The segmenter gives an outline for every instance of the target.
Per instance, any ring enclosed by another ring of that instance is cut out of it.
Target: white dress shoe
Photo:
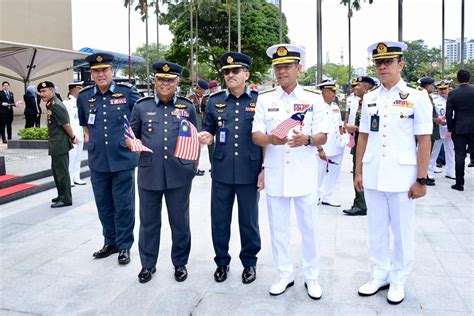
[[[358,293],[361,296],[371,296],[377,293],[378,291],[388,289],[389,287],[389,283],[388,281],[372,278],[372,279],[363,285],[359,288]]]
[[[321,204],[322,203],[324,205],[328,205],[334,207],[340,207],[341,205],[341,204],[335,201],[331,200],[322,200]]]
[[[396,305],[401,303],[404,299],[405,294],[403,285],[391,283],[389,289],[387,296],[387,300],[389,304]]]
[[[74,180],[74,183],[78,185],[85,185],[86,183],[86,182],[79,179],[78,180]]]
[[[317,280],[306,280],[305,282],[305,286],[307,290],[308,294],[309,297],[314,300],[319,300],[322,296],[322,290]]]
[[[280,278],[277,282],[272,285],[270,289],[270,295],[275,296],[283,294],[286,290],[288,288],[294,285],[294,279],[292,278]]]

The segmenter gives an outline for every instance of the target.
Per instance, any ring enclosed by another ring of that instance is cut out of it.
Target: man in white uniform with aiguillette
[[[357,190],[364,191],[368,212],[369,255],[373,264],[371,279],[358,289],[359,296],[372,296],[380,290],[389,288],[387,299],[390,304],[400,304],[405,296],[404,285],[413,265],[415,199],[423,197],[426,193],[426,183],[432,128],[432,105],[426,91],[420,91],[409,87],[400,77],[404,66],[403,51],[407,47],[404,43],[394,42],[378,42],[369,47],[381,85],[364,96],[361,115],[357,148],[355,186]],[[394,237],[393,261],[390,260],[390,229]]]
[[[316,146],[321,146],[326,142],[325,107],[321,95],[314,91],[299,86],[296,79],[302,67],[300,63],[304,53],[303,49],[295,45],[280,44],[267,48],[267,55],[272,58],[272,63],[278,87],[262,92],[258,97],[252,130],[254,143],[265,149],[264,168],[264,177],[274,263],[279,268],[279,279],[270,288],[270,295],[281,295],[294,284],[293,261],[291,257],[290,240],[290,216],[291,200],[293,202],[303,243],[303,266],[306,288],[311,299],[321,299],[322,291],[318,281],[320,255],[319,248],[317,201],[317,193],[318,175]]]

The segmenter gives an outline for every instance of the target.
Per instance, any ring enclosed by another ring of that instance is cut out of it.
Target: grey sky
[[[128,32],[127,21],[128,13],[123,4],[123,0],[72,0],[73,16],[73,48],[91,47],[124,53],[128,53]],[[365,67],[367,63],[367,47],[376,41],[397,40],[397,18],[397,0],[375,0],[372,5],[362,2],[362,9],[354,12],[352,20],[352,64],[356,67]],[[441,0],[404,0],[404,40],[424,39],[428,46],[441,47]],[[316,63],[316,0],[281,0],[283,11],[286,15],[289,27],[289,35],[293,43],[304,46],[306,50],[306,65],[310,66]],[[339,4],[340,0],[322,0],[323,22],[323,59],[329,58],[331,62],[339,63],[342,50],[344,57],[344,63],[348,64],[347,12],[347,8]],[[446,38],[459,38],[461,30],[460,23],[461,0],[446,0]],[[137,13],[132,12],[132,50],[145,43],[145,24],[140,21]],[[469,12],[474,12],[474,0],[465,0],[465,36],[469,39],[474,38],[474,23]],[[166,26],[160,25],[160,43],[170,44],[173,38]],[[149,21],[149,42],[156,42],[156,21]]]

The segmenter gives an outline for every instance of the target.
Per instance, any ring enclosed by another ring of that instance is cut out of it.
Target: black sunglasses
[[[222,71],[224,75],[229,75],[231,73],[235,75],[239,74],[239,73],[244,70],[243,69],[242,67],[237,67],[239,68],[223,69],[223,71]]]
[[[387,58],[383,59],[380,59],[374,60],[374,64],[376,67],[380,67],[383,63],[385,66],[389,66],[398,58]]]

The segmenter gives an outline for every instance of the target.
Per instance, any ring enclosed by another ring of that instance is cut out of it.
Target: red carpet
[[[26,184],[20,184],[9,187],[8,188],[0,189],[0,197],[4,197],[15,193],[29,189],[35,187],[37,187],[37,185],[32,184],[28,184],[24,183]]]
[[[9,180],[14,178],[18,178],[18,176],[6,174],[1,176],[0,177],[0,182]]]

